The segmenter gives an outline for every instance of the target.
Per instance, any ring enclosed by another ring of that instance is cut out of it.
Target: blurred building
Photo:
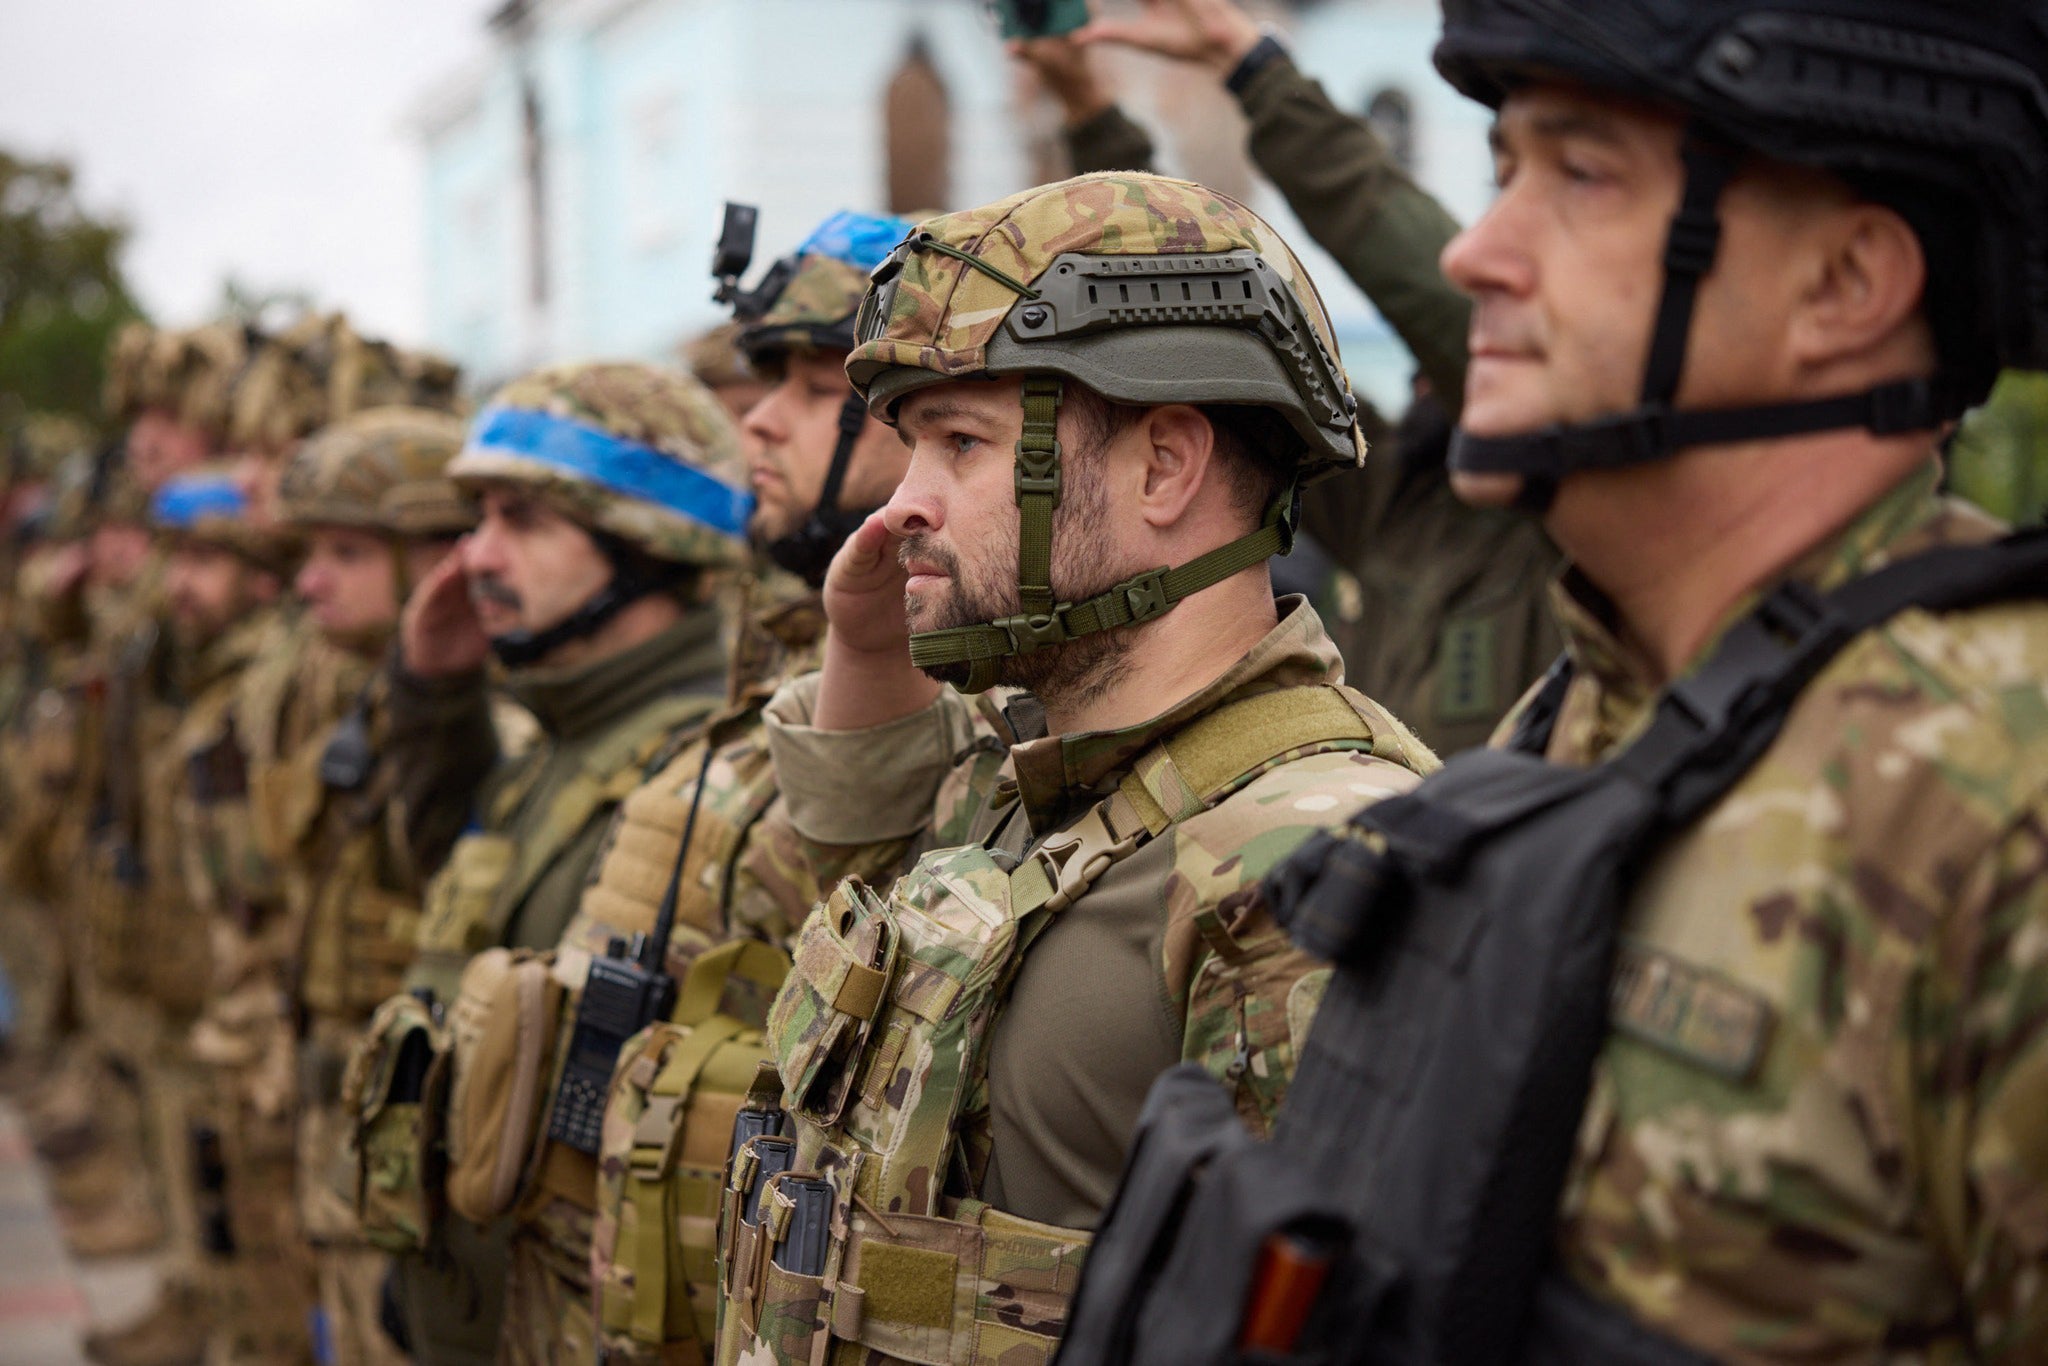
[[[413,119],[424,146],[430,340],[485,382],[546,360],[601,354],[658,357],[716,317],[707,269],[725,198],[761,205],[761,261],[787,250],[825,213],[840,207],[905,211],[980,203],[1059,172],[1055,114],[1007,61],[978,0],[510,0],[480,32],[474,63],[422,98]],[[1434,0],[1300,0],[1264,6],[1339,103],[1372,117],[1410,156],[1423,180],[1463,216],[1476,211],[1488,193],[1483,113],[1456,98],[1428,66],[1438,16]],[[1244,164],[1242,120],[1220,90],[1169,65],[1126,56],[1107,63],[1128,107],[1156,131],[1163,168],[1248,194],[1287,231],[1294,223]],[[1405,356],[1330,262],[1306,252],[1344,333],[1346,360],[1375,396],[1393,397],[1406,374]]]

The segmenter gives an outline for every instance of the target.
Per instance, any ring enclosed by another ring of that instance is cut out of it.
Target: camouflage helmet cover
[[[701,382],[715,390],[724,386],[756,382],[760,378],[751,367],[746,356],[739,347],[738,340],[743,325],[736,320],[727,320],[688,339],[678,347],[677,352],[684,368]]]
[[[404,405],[450,412],[457,408],[458,368],[439,357],[403,351],[389,343],[359,335],[343,314],[309,313],[281,333],[263,340],[236,388],[228,436],[236,448],[279,453],[323,426],[370,407]]]
[[[713,393],[693,377],[640,362],[592,362],[549,367],[516,380],[495,394],[471,426],[465,446],[447,472],[464,489],[511,485],[528,488],[586,527],[615,537],[657,559],[705,567],[738,567],[749,561],[745,533],[753,499],[746,491],[736,432]]]
[[[131,421],[148,409],[172,413],[179,421],[218,437],[230,429],[232,397],[249,360],[247,335],[241,324],[225,320],[186,330],[157,329],[140,322],[127,324],[116,334],[110,348],[104,397],[107,410],[116,421]]]
[[[913,389],[950,379],[1035,373],[1061,374],[1119,402],[1254,404],[1278,411],[1301,440],[1297,463],[1310,470],[1363,463],[1365,446],[1356,422],[1357,402],[1338,363],[1334,330],[1307,271],[1275,230],[1240,202],[1196,183],[1142,173],[1110,171],[1027,190],[983,207],[927,220],[875,272],[846,369],[876,415],[890,421],[895,404]]]
[[[406,537],[456,536],[476,525],[474,505],[447,475],[447,467],[464,445],[465,425],[453,415],[420,408],[393,406],[365,410],[322,429],[300,447],[285,469],[278,492],[286,519],[295,523],[358,527]]]
[[[756,366],[771,366],[791,351],[850,351],[855,344],[854,323],[873,271],[912,228],[914,219],[839,211],[820,224],[779,268],[791,270],[765,309],[740,333],[739,344]]]

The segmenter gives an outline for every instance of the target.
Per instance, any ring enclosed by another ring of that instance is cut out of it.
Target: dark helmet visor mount
[[[1451,8],[1437,64],[1465,92],[1496,105],[1515,81],[1546,70],[1583,83],[1676,104],[1693,115],[1682,154],[1685,188],[1667,237],[1663,284],[1638,407],[1606,418],[1496,437],[1457,432],[1448,461],[1455,472],[1519,474],[1522,506],[1541,512],[1570,472],[1660,461],[1691,447],[1853,428],[1889,435],[1936,429],[1981,396],[1979,382],[1944,372],[1817,400],[1706,410],[1675,407],[1698,290],[1719,255],[1721,196],[1746,148],[1811,164],[1937,179],[1930,166],[1980,163],[2003,168],[2031,165],[2037,187],[2043,170],[2048,97],[2038,76],[2019,64],[1977,48],[1834,17],[1776,13],[1736,15],[1681,72],[1665,71],[1624,35],[1553,0],[1485,0]],[[2019,318],[2001,323],[2001,348],[2015,361],[2037,345],[2043,301],[2038,270],[2020,269]],[[2010,201],[2014,194],[2004,175],[1989,172],[1957,188]],[[1925,108],[1905,104],[1900,91],[1923,92]],[[2016,260],[2033,267],[2040,255],[2020,249]]]

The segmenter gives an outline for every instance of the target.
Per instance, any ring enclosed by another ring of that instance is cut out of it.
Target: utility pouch
[[[604,1109],[591,1268],[599,1327],[607,1353],[629,1360],[657,1351],[664,1359],[690,1359],[682,1347],[705,1353],[714,1339],[719,1286],[718,1235],[729,1149],[736,1128],[767,1134],[781,1112],[749,1108],[766,1055],[758,1013],[747,1010],[787,974],[789,959],[781,951],[763,943],[739,940],[702,954],[685,974],[672,1020],[649,1026],[622,1048]]]
[[[463,973],[455,1007],[448,1018],[453,1048],[447,1119],[448,1203],[457,1214],[484,1225],[514,1207],[528,1179],[555,1060],[565,992],[554,972],[552,955],[496,947],[477,954]]]
[[[886,999],[895,961],[897,935],[888,910],[858,878],[846,878],[827,901],[805,921],[795,946],[793,978],[772,1005],[767,1025],[769,1037],[787,1044],[776,1049],[789,1107],[821,1126],[836,1125],[854,1096],[862,1052]]]
[[[449,1040],[438,1007],[413,995],[400,995],[382,1004],[352,1048],[340,1085],[340,1102],[351,1132],[340,1168],[347,1186],[338,1192],[353,1208],[365,1236],[375,1245],[397,1253],[422,1248],[441,1209],[444,1197],[441,1140],[448,1072]]]

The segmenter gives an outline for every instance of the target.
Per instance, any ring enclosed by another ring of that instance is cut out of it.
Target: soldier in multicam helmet
[[[1365,458],[1321,301],[1286,243],[1243,205],[1191,183],[1133,174],[1084,177],[920,224],[875,274],[847,369],[874,414],[899,428],[910,469],[884,509],[855,532],[830,569],[823,671],[782,690],[768,707],[770,742],[790,824],[823,860],[887,838],[911,838],[923,856],[884,894],[850,878],[806,921],[769,1023],[794,1149],[790,1173],[764,1182],[771,1141],[756,1138],[735,1158],[719,1360],[1046,1360],[1056,1344],[1070,1287],[1152,1077],[1189,1058],[1231,1081],[1246,1119],[1262,1127],[1285,1092],[1297,1037],[1315,1008],[1321,977],[1267,919],[1253,890],[1267,866],[1361,797],[1405,789],[1433,757],[1377,704],[1343,687],[1336,651],[1304,600],[1275,601],[1264,562],[1291,538],[1300,481]],[[975,763],[969,704],[937,677],[977,692],[1001,683],[1031,691],[1008,709],[1015,742],[1000,768]]]
[[[1447,435],[1463,399],[1469,303],[1443,278],[1436,260],[1458,226],[1367,118],[1336,105],[1320,83],[1301,70],[1276,30],[1260,24],[1235,0],[1145,0],[1135,13],[1102,16],[1073,35],[1023,41],[1012,46],[1041,76],[1066,113],[1065,144],[1076,171],[1151,168],[1153,140],[1120,109],[1088,60],[1100,46],[1124,46],[1173,60],[1185,71],[1220,83],[1245,114],[1248,156],[1392,327],[1415,358],[1417,383],[1410,414],[1396,422],[1366,406],[1359,417],[1376,454],[1363,470],[1327,482],[1304,507],[1303,528],[1351,578],[1355,606],[1329,623],[1352,683],[1395,711],[1442,754],[1482,744],[1514,699],[1557,655],[1561,642],[1546,596],[1559,556],[1535,520],[1512,511],[1468,506],[1452,493],[1445,461]]]
[[[475,421],[450,475],[481,501],[481,521],[459,555],[424,578],[405,612],[392,692],[392,753],[400,768],[408,833],[419,839],[428,822],[477,818],[432,880],[409,984],[452,1002],[466,960],[491,945],[550,951],[561,943],[618,801],[719,710],[725,695],[725,656],[706,578],[745,564],[749,499],[741,485],[734,432],[716,400],[695,380],[638,363],[593,363],[540,370],[501,389]],[[511,1265],[511,1303],[551,1334],[560,1310],[558,1288],[581,1273],[566,1261],[588,1254],[587,1214],[572,1197],[595,1186],[585,1155],[563,1148],[560,1179],[520,1229],[513,1259],[507,1220],[485,1229],[451,1213],[433,1233],[428,1253],[401,1261],[402,1294],[415,1357],[426,1363],[485,1361],[497,1355]],[[541,739],[525,757],[499,764],[484,693],[484,663],[495,655],[508,689],[539,720]],[[508,1344],[530,1326],[515,1320],[502,1325]]]
[[[336,1366],[372,1366],[406,1359],[379,1323],[380,1294],[389,1258],[363,1237],[348,1192],[354,1155],[345,1151],[339,1087],[348,1047],[378,1004],[397,989],[413,954],[422,888],[407,847],[393,837],[400,776],[388,753],[389,704],[380,672],[341,717],[302,748],[293,763],[308,772],[282,873],[290,918],[300,936],[293,977],[300,1030],[297,1171],[300,1228],[312,1245],[329,1357]],[[476,521],[474,505],[447,476],[446,467],[463,445],[464,424],[453,415],[412,407],[380,407],[361,412],[318,431],[286,463],[278,489],[279,510],[307,545],[294,585],[310,622],[327,642],[370,663],[382,659],[411,586],[425,579]]]

